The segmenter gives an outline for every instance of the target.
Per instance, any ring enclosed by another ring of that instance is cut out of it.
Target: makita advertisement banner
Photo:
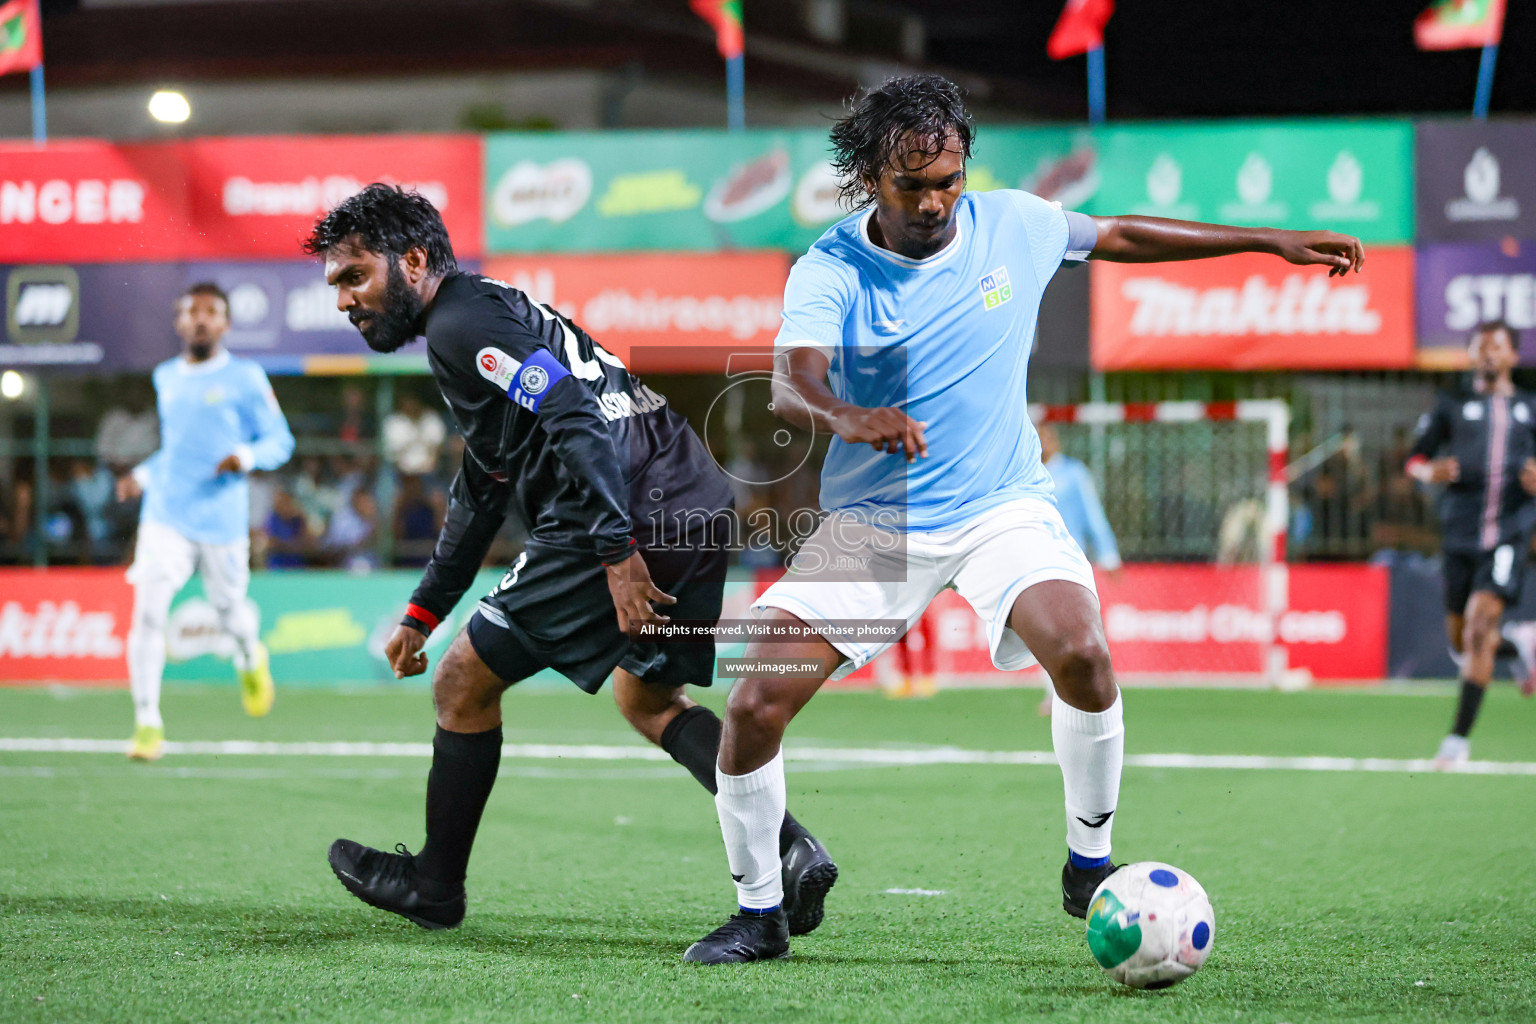
[[[440,208],[459,256],[476,257],[482,250],[481,139],[470,135],[269,137],[119,145],[101,142],[61,142],[42,147],[0,142],[0,263],[165,261],[189,259],[299,258],[299,244],[318,216],[374,180],[385,180],[418,189]]]
[[[1484,122],[1468,121],[1425,122],[1416,126],[1416,203],[1419,240],[1427,242],[1500,240],[1506,238],[1536,238],[1536,177],[1530,170],[1536,163],[1536,119],[1503,119]]]
[[[780,326],[784,286],[790,261],[785,253],[759,253],[510,257],[494,257],[484,262],[484,275],[506,282],[569,316],[608,350],[638,372],[725,372],[724,358],[732,349],[769,351]]]
[[[442,214],[457,256],[476,257],[482,252],[481,181],[481,141],[474,135],[390,135],[386,136],[316,136],[203,139],[184,143],[178,151],[184,165],[191,218],[202,241],[192,255],[229,259],[258,257],[292,259],[300,257],[299,245],[319,216],[372,182],[385,180],[426,196]]]
[[[1371,246],[1362,273],[1330,278],[1325,269],[1296,267],[1268,254],[1245,254],[1181,263],[1153,264],[1094,263],[1091,267],[1091,342],[1093,367],[1100,370],[1228,369],[1233,370],[1406,368],[1413,363],[1413,251],[1405,247]]]
[[[132,591],[122,569],[0,569],[0,684],[63,681],[76,683],[119,684],[126,682],[126,639],[132,612]]]
[[[1471,329],[1483,321],[1502,319],[1521,332],[1521,363],[1536,366],[1536,308],[1536,241],[1521,242],[1508,238],[1501,242],[1447,243],[1423,246],[1418,250],[1416,291],[1419,365],[1429,368],[1463,368],[1466,364],[1466,351]]]

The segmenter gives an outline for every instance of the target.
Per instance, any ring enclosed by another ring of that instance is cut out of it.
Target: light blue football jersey
[[[196,541],[219,544],[232,543],[249,536],[249,490],[245,473],[216,473],[216,466],[230,454],[240,454],[251,469],[272,470],[286,463],[294,448],[293,438],[263,370],[253,361],[221,352],[203,363],[193,364],[178,356],[159,365],[153,373],[161,431],[161,448],[134,471],[144,490],[141,520],[163,524]]]
[[[817,346],[830,353],[829,386],[838,397],[862,407],[895,406],[925,424],[929,457],[907,464],[904,457],[833,438],[822,469],[821,504],[828,511],[848,510],[875,515],[875,521],[910,530],[952,529],[1001,504],[1027,496],[1050,498],[1053,488],[1026,403],[1027,369],[1043,291],[1064,259],[1086,260],[1087,251],[1068,252],[1069,223],[1061,208],[1024,191],[965,192],[955,206],[956,237],[940,252],[918,261],[875,246],[866,233],[871,212],[853,215],[830,228],[793,267],[786,288],[783,322],[775,347]]]

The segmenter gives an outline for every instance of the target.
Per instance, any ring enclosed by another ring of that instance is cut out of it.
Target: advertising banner
[[[1536,163],[1536,118],[1484,121],[1426,122],[1416,126],[1416,208],[1419,240],[1427,242],[1497,240],[1508,237],[1536,239],[1536,177],[1530,170]]]
[[[441,212],[457,256],[476,257],[482,251],[481,182],[481,138],[471,135],[390,135],[386,136],[309,136],[200,139],[180,144],[178,152],[185,169],[188,202],[199,240],[187,253],[226,259],[257,257],[299,259],[299,245],[319,216],[372,182],[383,181],[421,192]]]
[[[1259,567],[1134,563],[1125,565],[1117,580],[1098,572],[1096,577],[1107,637],[1117,675],[1134,682],[1136,676],[1188,678],[1261,675],[1264,670],[1264,646],[1275,627],[1263,607],[1262,575]],[[1292,668],[1308,670],[1317,680],[1381,680],[1387,668],[1388,574],[1383,568],[1364,565],[1297,565],[1289,568],[1290,606],[1277,627]],[[934,668],[942,676],[993,677],[1032,686],[1044,680],[1037,667],[1025,673],[1000,673],[992,666],[986,626],[957,593],[943,590],[927,611],[934,641]],[[893,651],[848,678],[849,685],[870,684],[898,670]]]
[[[184,168],[175,150],[162,144],[120,145],[90,141],[61,141],[41,148],[19,143],[0,143],[0,263],[150,261],[181,258],[193,237]]]
[[[0,569],[0,685],[60,681],[100,684],[126,684],[125,650],[132,609],[132,591],[121,568],[109,569]]]
[[[1229,369],[1233,370],[1406,368],[1413,360],[1413,249],[1377,246],[1369,251],[1362,273],[1330,278],[1323,267],[1300,268],[1267,254],[1241,254],[1214,259],[1164,264],[1123,264],[1096,262],[1091,267],[1091,346],[1094,367],[1101,370],[1182,369]]]
[[[1189,220],[1300,229],[1330,229],[1355,235],[1369,243],[1407,243],[1413,240],[1413,129],[1409,121],[1337,121],[1215,124],[1152,124],[1108,130],[1097,134],[1102,180],[1090,212],[1109,215],[1140,214]]]
[[[485,137],[486,243],[489,251],[506,253],[722,250],[776,248],[799,254],[849,211],[839,201],[838,180],[831,167],[825,129],[733,133],[706,131],[537,134],[503,133]],[[986,129],[980,133],[968,171],[967,187],[974,190],[1025,187],[1075,208],[1089,201],[1098,185],[1098,167],[1088,133],[1059,127]]]
[[[779,328],[789,256],[779,253],[731,253],[712,255],[691,253],[654,255],[495,257],[485,261],[485,275],[507,282],[565,314],[637,372],[725,371],[724,356],[733,350],[770,350]]]
[[[1416,297],[1417,308],[1418,364],[1429,369],[1464,368],[1470,331],[1480,322],[1502,319],[1522,333],[1520,361],[1527,365],[1536,364],[1536,290],[1536,241],[1523,242],[1507,239],[1502,242],[1446,243],[1420,246],[1416,258],[1417,274]]]
[[[146,370],[181,351],[173,330],[174,302],[185,283],[183,265],[150,263],[59,264],[0,267],[4,290],[5,329],[0,341],[0,367],[96,370]]]

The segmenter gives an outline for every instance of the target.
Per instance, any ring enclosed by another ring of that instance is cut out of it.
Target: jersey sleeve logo
[[[476,367],[480,375],[492,383],[498,390],[507,391],[522,364],[504,351],[493,347],[481,348],[476,357]]]
[[[1013,294],[1006,266],[1000,266],[982,277],[979,282],[985,309],[991,310],[1011,300]]]
[[[571,372],[552,353],[540,348],[533,353],[521,364],[521,368],[507,388],[508,396],[515,404],[535,413],[553,386],[563,378],[571,376]]]

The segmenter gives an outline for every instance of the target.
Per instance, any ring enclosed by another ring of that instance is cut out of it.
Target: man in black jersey
[[[1468,351],[1474,376],[1471,392],[1440,394],[1432,411],[1421,417],[1416,441],[1405,470],[1419,482],[1444,486],[1439,508],[1443,526],[1442,559],[1449,640],[1460,668],[1460,696],[1452,728],[1439,748],[1435,766],[1445,769],[1469,760],[1469,734],[1494,671],[1503,612],[1519,598],[1536,518],[1536,396],[1515,390],[1510,373],[1518,362],[1518,335],[1508,324],[1499,321],[1480,324],[1472,333]],[[1528,676],[1521,689],[1527,696],[1536,691],[1536,677]]]
[[[613,674],[615,700],[628,721],[714,792],[721,721],[684,695],[684,684],[711,685],[714,642],[638,642],[629,637],[643,623],[666,622],[652,601],[684,619],[714,623],[720,617],[732,499],[727,480],[685,419],[570,320],[502,282],[459,272],[441,216],[425,198],[392,186],[373,184],[320,219],[304,248],[324,259],[327,282],[338,288],[338,304],[374,350],[388,353],[425,334],[432,372],[465,440],[464,461],[452,485],[450,509],[430,563],[385,651],[398,678],[426,671],[425,640],[470,586],[510,508],[520,513],[531,534],[525,548],[447,650],[432,679],[437,725],[427,791],[427,841],[419,854],[388,853],[339,838],[328,852],[337,879],[358,898],[429,928],[455,928],[465,915],[464,877],[478,822],[496,777],[502,743],[500,698],[507,686],[551,666],[592,694]],[[787,813],[779,835],[791,927],[815,929],[838,870],[820,845]]]

